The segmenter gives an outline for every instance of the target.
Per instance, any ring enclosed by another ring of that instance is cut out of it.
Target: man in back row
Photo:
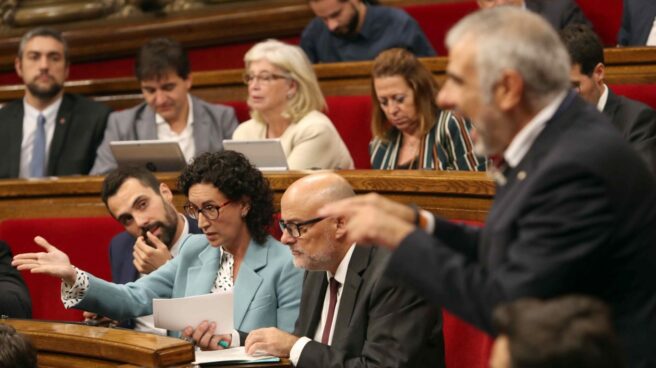
[[[590,22],[583,13],[575,0],[477,0],[479,7],[483,9],[491,8],[496,6],[505,5],[517,6],[531,11],[540,15],[552,25],[556,30],[560,30],[572,24],[582,24],[591,26]]]
[[[222,140],[231,138],[238,123],[233,109],[225,106],[208,103],[189,94],[192,84],[189,60],[181,45],[177,42],[166,38],[158,38],[147,42],[140,50],[136,58],[135,73],[140,85],[145,102],[133,108],[111,114],[104,135],[104,139],[97,152],[97,157],[90,174],[105,174],[117,166],[109,145],[111,141],[143,140],[172,140],[177,141],[187,162],[205,152],[214,152],[223,150]]]
[[[595,33],[588,27],[581,25],[570,25],[561,32],[561,37],[571,57],[572,65],[570,76],[573,86],[585,100],[592,104],[611,119],[613,124],[623,136],[634,148],[646,163],[652,172],[656,174],[656,111],[643,103],[621,96],[616,95],[605,83],[605,71],[603,46]]]
[[[326,63],[346,61],[372,60],[381,52],[387,49],[398,47],[407,49],[419,57],[436,56],[435,51],[415,20],[402,10],[390,7],[366,4],[364,0],[308,0],[308,4],[316,16],[304,30],[301,36],[300,46],[313,63]]]
[[[80,175],[88,174],[93,165],[97,149],[102,140],[110,109],[106,106],[81,96],[64,92],[64,83],[68,76],[70,63],[67,44],[61,33],[52,29],[41,27],[27,32],[21,39],[15,63],[15,70],[25,85],[25,97],[21,100],[13,101],[0,108],[0,169],[0,178],[35,178],[47,176]]]

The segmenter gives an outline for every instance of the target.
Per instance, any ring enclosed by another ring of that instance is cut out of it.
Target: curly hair
[[[245,219],[246,224],[252,238],[259,244],[264,243],[268,235],[267,227],[271,225],[274,211],[273,194],[268,181],[257,168],[252,165],[243,154],[232,151],[223,151],[212,153],[205,153],[197,157],[183,171],[178,180],[179,189],[188,197],[190,187],[196,184],[212,184],[226,196],[230,201],[237,201],[246,198],[250,203],[250,209]]]

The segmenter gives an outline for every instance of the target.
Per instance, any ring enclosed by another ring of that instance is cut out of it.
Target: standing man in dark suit
[[[289,246],[294,257],[295,266],[306,269],[299,315],[293,335],[274,328],[265,328],[250,332],[245,343],[248,352],[263,351],[277,356],[289,357],[294,367],[443,367],[443,346],[439,308],[430,306],[413,292],[396,285],[393,278],[382,277],[390,253],[383,249],[357,246],[346,238],[344,217],[317,217],[317,209],[333,201],[354,196],[353,188],[341,177],[332,173],[307,176],[291,184],[281,199],[281,227],[283,231],[282,242]]]
[[[618,44],[624,46],[656,46],[656,2],[652,0],[623,0],[623,13],[622,24],[618,36]]]
[[[652,172],[656,174],[656,111],[643,103],[621,96],[616,95],[604,82],[605,72],[603,47],[597,35],[588,27],[580,25],[574,25],[568,27],[561,32],[561,37],[571,57],[572,65],[570,76],[573,86],[585,100],[591,103],[611,119],[612,123],[622,134],[627,141],[632,145],[647,164]]]
[[[502,5],[509,5],[518,6],[531,11],[540,15],[544,18],[557,30],[562,29],[571,24],[583,24],[591,26],[590,22],[583,13],[577,3],[573,0],[477,0],[480,8],[484,9]]]
[[[11,266],[12,256],[11,249],[4,241],[0,241],[0,315],[5,315],[11,318],[31,318],[31,301],[29,293],[24,281],[18,270]]]
[[[0,154],[3,158],[0,162],[0,178],[31,178],[47,176],[80,175],[88,174],[94,162],[97,148],[102,140],[110,108],[78,95],[64,93],[63,87],[69,71],[68,45],[60,32],[47,28],[37,28],[25,34],[19,44],[18,55],[15,60],[15,70],[25,83],[25,95],[23,99],[7,103],[0,111]]]
[[[656,181],[635,151],[626,143],[602,114],[570,90],[569,72],[571,67],[566,49],[555,31],[539,16],[511,7],[500,7],[468,15],[448,33],[447,42],[450,51],[447,78],[438,96],[439,105],[457,111],[473,121],[472,137],[479,152],[498,158],[497,191],[484,228],[475,228],[453,223],[373,194],[335,203],[319,211],[319,216],[346,216],[349,238],[357,242],[379,244],[394,250],[388,268],[390,274],[479,328],[492,333],[492,311],[497,305],[525,297],[548,298],[569,294],[596,296],[610,306],[629,367],[652,367],[656,366],[656,255]]]
[[[181,243],[188,234],[201,234],[196,220],[184,216],[175,209],[172,192],[166,184],[162,183],[147,169],[139,167],[130,167],[111,171],[104,180],[101,193],[102,199],[111,215],[124,226],[125,231],[116,235],[111,241],[109,249],[112,274],[112,282],[122,284],[135,281],[139,278],[157,269],[179,253]],[[132,321],[128,321],[122,326],[132,328],[138,331],[157,333],[166,336],[166,330],[154,328],[151,315],[136,318]]]
[[[135,74],[140,84],[144,102],[132,108],[113,113],[109,117],[104,139],[97,152],[97,157],[90,174],[105,174],[115,168],[117,164],[109,145],[113,141],[146,140],[166,140],[177,141],[187,162],[205,152],[215,152],[223,150],[222,140],[231,138],[238,124],[234,110],[230,107],[206,102],[190,94],[192,79],[188,57],[181,45],[176,41],[166,38],[158,38],[149,41],[141,47],[135,61]]]

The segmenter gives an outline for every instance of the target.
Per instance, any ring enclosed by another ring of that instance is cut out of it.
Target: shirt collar
[[[365,3],[366,10],[365,17],[361,28],[358,34],[365,39],[370,39],[376,36],[375,30],[376,24],[375,19],[377,18],[373,15],[371,15],[372,10],[375,7],[371,6],[367,6]]]
[[[187,124],[186,127],[192,126],[193,122],[193,104],[192,99],[190,94],[187,94],[188,104],[189,109],[188,110]],[[167,123],[163,117],[156,113],[155,118],[156,116],[156,124],[159,125]]]
[[[23,101],[24,109],[24,113],[29,116],[33,116],[35,120],[40,113],[45,117],[47,122],[54,121],[60,106],[63,100],[63,96],[62,96],[56,100],[47,107],[44,110],[40,111],[28,103],[24,97]]]
[[[535,140],[544,128],[547,122],[552,118],[567,95],[567,91],[561,93],[555,98],[545,107],[535,115],[531,121],[517,133],[503,154],[506,164],[511,167],[516,167],[526,154]]]
[[[351,245],[351,246],[343,258],[338,267],[334,275],[330,271],[326,271],[327,276],[328,280],[332,277],[342,285],[344,285],[345,279],[348,271],[348,267],[355,247],[355,243]]]
[[[600,97],[597,105],[597,109],[601,112],[603,112],[608,100],[609,92],[607,85],[603,84],[604,91],[603,92]]]
[[[187,219],[186,216],[181,216],[183,215],[178,214],[179,218],[180,216],[184,222],[184,226],[179,238],[177,240],[170,249],[171,256],[174,257],[178,255],[179,253],[180,247],[183,240],[189,233],[189,224]]]

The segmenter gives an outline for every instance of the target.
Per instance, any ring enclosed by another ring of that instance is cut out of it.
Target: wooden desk
[[[117,367],[123,368],[142,367],[192,367],[191,363],[194,359],[193,345],[179,339],[138,332],[131,330],[87,326],[82,324],[63,323],[27,320],[5,319],[0,322],[11,325],[19,332],[29,337],[37,350],[39,367],[60,368],[77,368],[98,367],[102,368]],[[249,368],[292,367],[289,362],[284,359],[278,363],[235,365],[221,365],[226,368]]]
[[[377,192],[395,200],[405,203],[414,203],[428,210],[453,219],[474,220],[483,221],[491,204],[495,186],[485,173],[461,172],[352,170],[338,172],[348,180],[358,194]],[[107,212],[99,197],[103,177],[64,177],[53,180],[0,180],[0,220],[11,218],[82,217],[91,216],[106,216]],[[291,183],[312,171],[291,171],[264,174],[269,180],[275,195],[275,203],[278,204],[282,194]],[[176,188],[177,173],[158,174],[161,180],[172,188]],[[184,196],[175,190],[175,203],[180,209],[185,201]]]

